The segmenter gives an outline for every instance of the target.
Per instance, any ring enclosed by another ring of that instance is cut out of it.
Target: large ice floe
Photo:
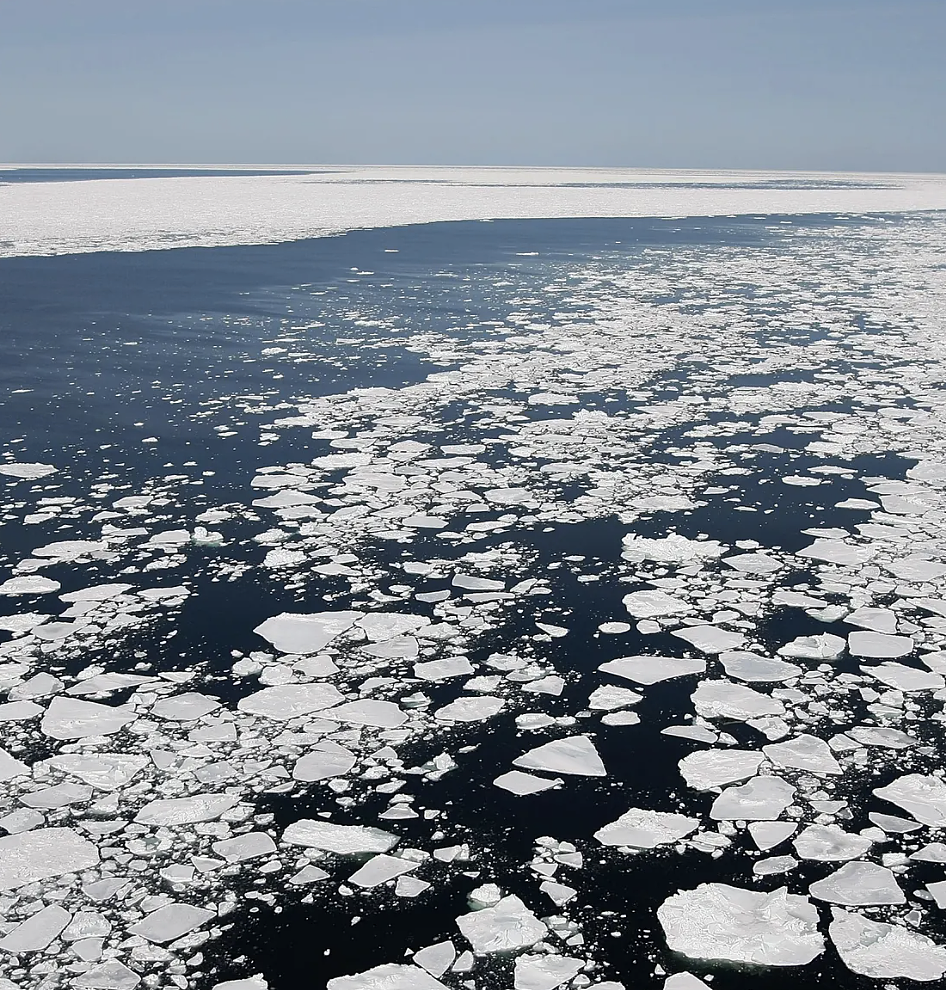
[[[941,214],[864,214],[869,208],[945,205],[939,178],[478,171],[327,170],[306,176],[162,177],[148,187],[167,209],[143,202],[125,231],[113,212],[132,192],[99,182],[0,185],[19,233],[0,255],[262,241],[419,220],[643,212],[670,218],[574,227],[485,224],[371,233],[279,249],[279,289],[261,287],[135,320],[73,320],[98,367],[134,367],[134,433],[95,433],[115,412],[77,362],[49,394],[95,398],[99,422],[60,412],[57,438],[34,432],[29,383],[5,395],[0,624],[0,990],[280,990],[307,982],[335,990],[611,990],[761,986],[767,967],[792,967],[800,985],[845,986],[851,979],[934,982],[946,976],[943,733],[946,692],[946,222]],[[49,298],[71,298],[61,270],[37,259]],[[116,286],[120,261],[94,259]],[[223,224],[221,203],[245,207]],[[154,281],[175,302],[173,277]]]

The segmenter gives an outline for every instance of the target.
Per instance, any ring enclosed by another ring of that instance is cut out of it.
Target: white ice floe
[[[545,937],[548,929],[516,895],[508,895],[499,900],[494,906],[462,915],[456,919],[461,932],[470,943],[475,953],[479,955],[497,952],[505,952],[530,947]]]
[[[942,675],[896,663],[887,662],[871,667],[861,667],[863,672],[875,678],[893,689],[907,693],[923,691],[940,691],[946,686],[946,681]]]
[[[289,654],[309,654],[318,652],[344,632],[348,631],[365,614],[357,611],[339,611],[307,614],[284,613],[266,620],[253,630],[281,652]]]
[[[133,935],[138,935],[151,942],[161,944],[171,942],[203,926],[217,914],[213,911],[183,903],[172,903],[159,908],[146,916],[143,920],[129,927],[128,932]]]
[[[845,832],[837,825],[812,824],[803,830],[795,839],[793,844],[797,854],[802,860],[827,861],[845,861],[859,859],[872,847],[872,840],[864,836]]]
[[[691,696],[697,713],[705,718],[724,718],[744,721],[765,716],[778,716],[784,714],[784,707],[780,701],[746,686],[723,680],[702,681]]]
[[[551,954],[525,954],[516,959],[514,971],[514,990],[552,990],[575,977],[583,969],[584,960]]]
[[[939,777],[914,774],[900,776],[888,785],[873,790],[874,794],[896,805],[914,816],[919,822],[932,827],[946,827],[946,784]]]
[[[264,856],[268,856],[276,852],[276,846],[273,840],[268,834],[261,832],[247,832],[230,838],[221,840],[212,844],[213,852],[230,863],[238,863]]]
[[[427,662],[421,662],[414,664],[414,676],[424,680],[436,682],[459,676],[468,676],[474,673],[474,669],[467,657],[451,657]]]
[[[14,462],[0,464],[0,474],[20,480],[35,480],[57,472],[57,468],[52,465],[36,462]]]
[[[605,846],[626,846],[647,849],[674,842],[690,834],[699,827],[699,820],[679,814],[660,812],[647,809],[631,808],[615,821],[603,827],[594,833],[596,839]]]
[[[701,659],[683,659],[668,657],[639,655],[615,659],[599,665],[598,670],[644,685],[650,685],[674,678],[706,672],[706,661]]]
[[[851,906],[901,904],[907,900],[890,869],[872,863],[861,861],[850,861],[826,878],[811,884],[808,889],[812,897],[836,904]]]
[[[819,660],[836,658],[846,649],[847,640],[829,633],[812,636],[802,636],[785,645],[778,650],[779,655],[794,658]]]
[[[8,932],[0,941],[0,949],[17,955],[37,952],[47,948],[51,942],[59,936],[72,919],[72,914],[57,905],[48,905]]]
[[[715,800],[710,811],[710,817],[716,820],[748,820],[759,821],[776,819],[791,803],[796,789],[787,782],[776,776],[761,776],[750,779],[745,785],[728,787]]]
[[[784,887],[770,893],[756,892],[719,883],[702,884],[693,890],[681,891],[664,901],[657,913],[670,949],[696,959],[719,960],[773,966],[799,966],[807,964],[823,952],[824,940],[818,930],[818,912],[806,897],[789,894]]]
[[[894,925],[867,919],[856,913],[834,907],[829,935],[843,962],[852,972],[876,979],[896,979],[903,978],[920,982],[930,982],[942,979],[946,973],[946,948],[935,943],[929,938],[902,925]]]
[[[264,688],[240,700],[237,707],[244,712],[266,718],[281,721],[287,721],[298,716],[322,711],[340,703],[345,699],[334,685],[323,682],[312,682],[300,684],[282,684]]]
[[[606,776],[607,772],[590,738],[584,734],[552,741],[531,750],[514,760],[514,765],[525,769],[584,776]]]
[[[634,705],[640,701],[642,696],[636,692],[629,689],[611,685],[605,685],[595,689],[589,697],[588,706],[592,711],[612,711]]]
[[[834,757],[828,744],[822,740],[809,734],[802,734],[792,739],[764,746],[763,751],[767,759],[774,765],[782,768],[804,770],[817,774],[837,775],[842,772],[841,766]]]
[[[61,827],[38,828],[28,832],[0,837],[0,890],[10,890],[34,881],[43,880],[92,868],[99,863],[99,853],[97,847],[70,828]]]
[[[46,595],[60,590],[61,584],[57,581],[36,575],[14,577],[9,579],[0,584],[0,595],[17,596]]]
[[[764,683],[788,680],[799,675],[802,671],[797,665],[771,658],[762,657],[743,651],[729,651],[720,654],[718,658],[728,677],[743,681]]]
[[[915,644],[910,637],[890,635],[871,631],[859,631],[848,634],[848,648],[850,653],[855,656],[871,658],[897,658],[908,655],[915,649]]]
[[[560,778],[546,779],[517,770],[513,770],[494,778],[493,784],[518,796],[524,796],[535,793],[539,793],[557,786],[563,782]]]
[[[442,721],[465,722],[473,722],[482,721],[497,714],[506,706],[503,699],[488,695],[481,695],[474,697],[462,697],[434,712],[434,717]]]
[[[327,990],[447,990],[444,984],[420,967],[412,964],[397,964],[392,963],[382,965],[358,974],[330,979],[326,985]]]
[[[312,751],[298,758],[291,773],[294,779],[306,782],[313,782],[340,776],[348,773],[354,766],[357,760],[356,755],[346,748],[334,743],[328,742],[317,744]]]
[[[419,863],[381,853],[372,858],[348,878],[348,882],[363,888],[372,888],[396,878],[401,875],[415,870]]]
[[[779,845],[793,835],[797,829],[797,824],[792,822],[781,822],[760,821],[750,823],[747,828],[759,851],[766,851]]]
[[[383,728],[397,728],[405,723],[408,717],[396,703],[371,699],[365,699],[345,703],[324,712],[325,717],[351,724]]]
[[[184,825],[215,820],[238,803],[238,798],[232,795],[207,793],[180,798],[158,799],[145,804],[134,817],[137,824],[167,826]]]
[[[628,612],[637,619],[648,619],[674,615],[692,610],[687,602],[658,590],[643,590],[628,594],[623,599],[623,603]]]
[[[852,545],[836,540],[830,540],[818,539],[808,547],[797,552],[798,556],[831,563],[858,566],[863,565],[875,555],[876,551],[871,548]]]
[[[689,786],[699,790],[703,790],[743,781],[755,775],[764,758],[761,752],[733,749],[710,749],[693,752],[679,761],[679,770]]]
[[[41,721],[41,729],[45,735],[58,740],[70,740],[93,736],[111,735],[118,732],[136,719],[135,712],[123,707],[114,707],[71,698],[56,697],[52,700]]]
[[[718,654],[723,652],[740,648],[745,642],[745,636],[740,633],[731,632],[712,625],[696,625],[673,630],[672,634],[684,640],[702,652],[710,654]]]
[[[282,841],[290,844],[313,848],[344,855],[352,855],[366,853],[386,853],[398,843],[397,836],[379,829],[357,825],[341,825],[328,822],[308,819],[303,819],[289,825],[283,832]]]

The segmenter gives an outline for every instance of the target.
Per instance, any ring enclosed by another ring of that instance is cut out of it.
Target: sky
[[[946,2],[939,0],[368,0],[0,0],[0,163],[428,164],[787,169],[946,172]]]

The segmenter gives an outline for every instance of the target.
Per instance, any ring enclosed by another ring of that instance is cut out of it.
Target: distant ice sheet
[[[345,230],[441,221],[516,218],[679,216],[892,212],[946,209],[946,177],[933,175],[888,175],[758,172],[555,169],[337,167],[301,175],[215,175],[0,184],[0,257],[270,243],[331,235]]]

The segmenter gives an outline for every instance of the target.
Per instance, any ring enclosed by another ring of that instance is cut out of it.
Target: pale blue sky
[[[45,162],[506,164],[946,171],[946,0],[468,0],[0,0],[0,162]]]

